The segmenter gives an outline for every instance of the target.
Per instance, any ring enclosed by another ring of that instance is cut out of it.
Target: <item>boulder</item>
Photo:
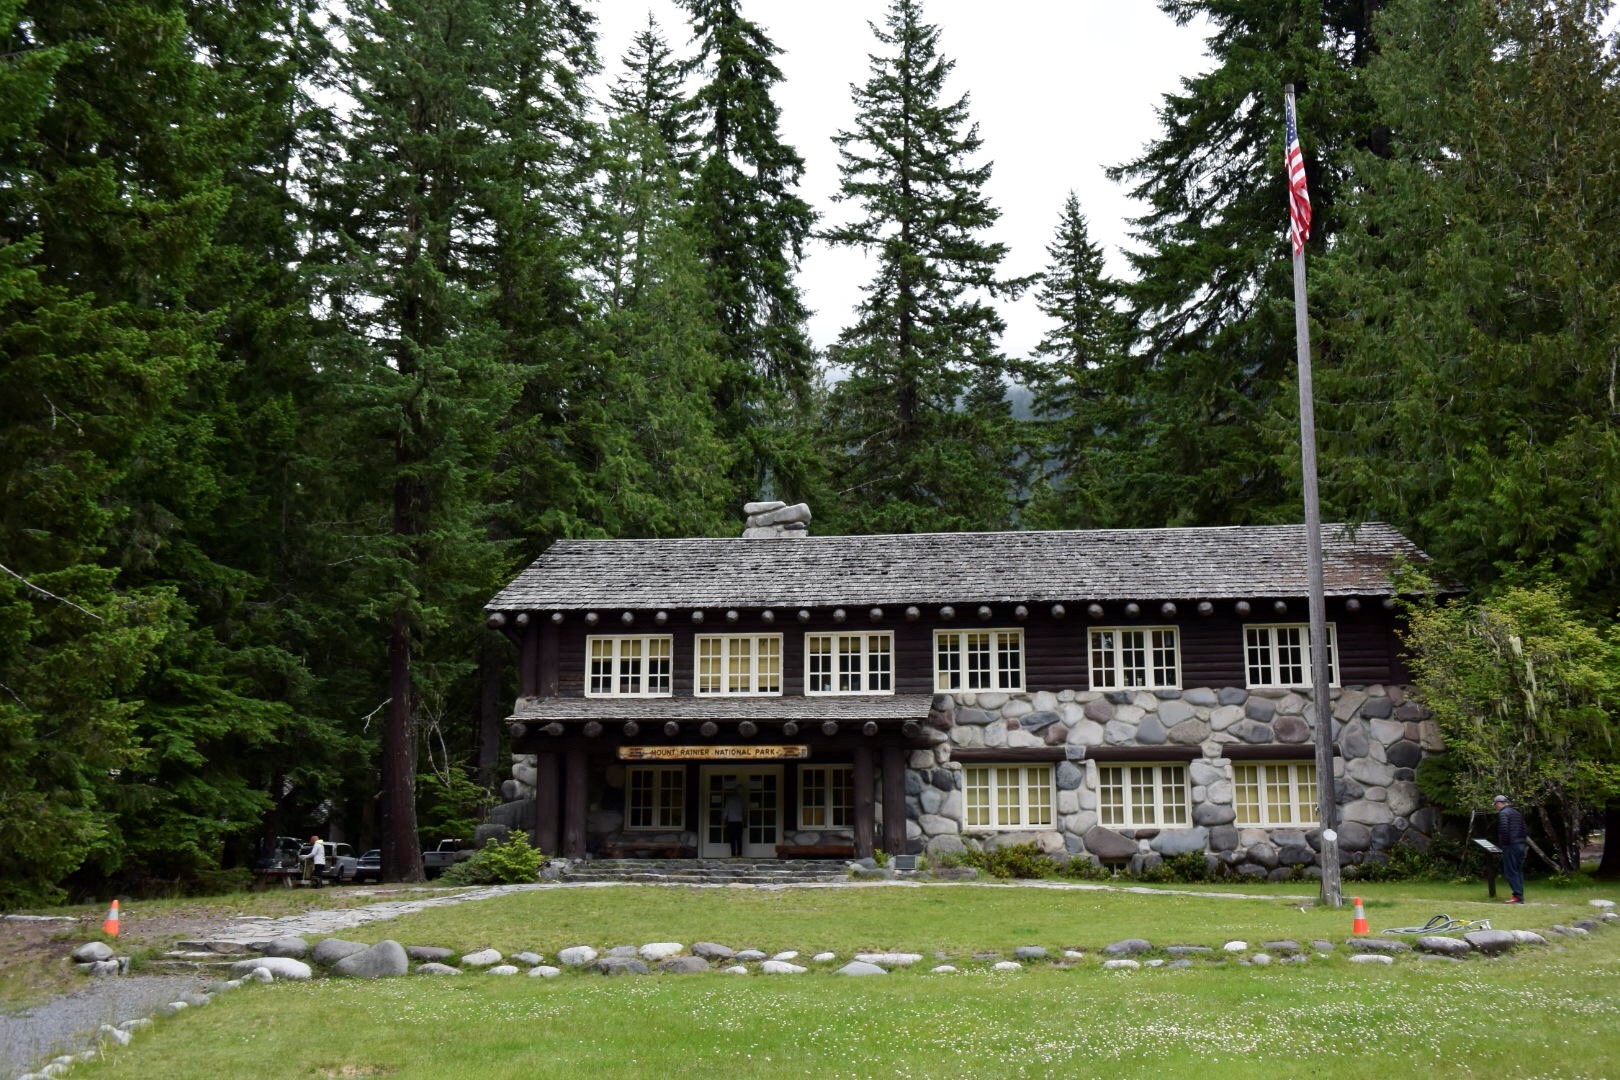
[[[311,978],[312,970],[308,964],[296,959],[276,957],[259,957],[235,962],[230,966],[233,974],[246,975],[256,969],[267,970],[274,978],[294,981],[303,981]]]
[[[1379,953],[1388,954],[1411,951],[1412,947],[1409,943],[1380,938],[1357,938],[1349,938],[1345,943],[1352,952],[1365,953]]]
[[[487,969],[486,973],[491,975],[506,976],[513,976],[517,975],[519,970],[515,965],[507,964],[500,964]]]
[[[1112,959],[1104,961],[1101,966],[1103,969],[1114,970],[1134,970],[1140,968],[1140,963],[1136,960],[1125,958],[1119,959]]]
[[[593,963],[597,958],[599,953],[591,946],[576,946],[563,949],[557,955],[558,962],[564,966],[573,967],[580,967]]]
[[[1137,955],[1150,951],[1152,947],[1150,943],[1144,939],[1136,938],[1129,938],[1114,942],[1104,947],[1103,954],[1112,957],[1125,957]]]
[[[695,956],[710,960],[729,960],[736,955],[735,950],[720,944],[709,942],[696,942],[691,948],[691,953]]]
[[[1548,945],[1547,940],[1541,934],[1527,930],[1512,930],[1507,932],[1512,934],[1517,944]]]
[[[819,952],[812,957],[812,962],[822,963],[831,962],[837,958],[835,953],[829,951],[825,952]]]
[[[650,972],[647,964],[637,957],[609,957],[603,958],[595,962],[594,970],[605,976],[638,975],[646,975]]]
[[[540,964],[543,958],[542,956],[530,951],[524,951],[513,955],[510,959],[515,963],[527,967],[531,967]]]
[[[1426,953],[1447,956],[1465,956],[1473,949],[1466,941],[1439,935],[1427,935],[1418,938],[1415,943],[1416,950]]]
[[[1363,953],[1348,957],[1349,962],[1361,964],[1381,964],[1388,965],[1394,962],[1389,955],[1374,953]]]
[[[665,942],[643,944],[638,951],[641,957],[650,962],[655,962],[685,952],[685,945],[680,943]]]
[[[309,944],[302,938],[289,936],[274,939],[263,944],[259,950],[268,956],[302,959],[308,955],[310,950]]]
[[[993,965],[993,970],[1000,971],[1018,971],[1022,970],[1022,965],[1014,961],[999,961]]]
[[[1106,827],[1099,826],[1093,828],[1084,834],[1083,841],[1087,851],[1102,860],[1121,860],[1130,858],[1138,853],[1137,843]]]
[[[1015,958],[1022,961],[1034,961],[1047,959],[1048,953],[1047,948],[1037,945],[1017,946],[1014,951]]]
[[[426,962],[420,964],[414,972],[418,975],[451,975],[458,976],[463,973],[458,968],[437,962]]]
[[[1301,717],[1292,715],[1277,717],[1272,726],[1277,740],[1282,743],[1304,743],[1310,740],[1311,734],[1309,726]]]
[[[110,960],[116,955],[113,949],[105,943],[97,941],[92,941],[81,945],[72,951],[71,955],[73,960],[80,963],[91,963]]]
[[[1211,947],[1202,945],[1170,945],[1163,948],[1165,953],[1175,958],[1183,958],[1188,956],[1208,954],[1213,951]]]
[[[931,973],[957,973],[958,969],[952,965],[942,964],[931,969]]]
[[[1303,947],[1299,942],[1289,939],[1262,942],[1262,948],[1268,952],[1286,956],[1299,954],[1304,951]]]
[[[752,962],[762,961],[768,958],[768,954],[756,949],[745,949],[739,951],[734,954],[734,958],[739,961]]]
[[[710,964],[706,959],[696,956],[673,956],[663,959],[659,966],[662,971],[671,974],[689,974],[703,972],[710,970]]]
[[[783,961],[767,960],[759,965],[762,972],[768,974],[803,974],[807,969],[802,966]]]
[[[854,958],[862,962],[874,964],[887,968],[900,967],[908,967],[922,960],[921,954],[896,952],[882,952],[880,953],[857,953]]]
[[[537,977],[550,979],[558,977],[561,973],[560,969],[554,966],[544,965],[539,965],[532,968],[528,971],[528,976],[533,977]]]
[[[370,979],[403,975],[409,970],[409,961],[404,949],[399,943],[391,940],[383,940],[363,951],[343,958],[332,967],[333,975]]]
[[[442,962],[447,960],[454,955],[454,950],[447,948],[427,946],[407,946],[406,953],[410,959],[419,961]]]
[[[857,960],[848,963],[836,971],[836,975],[857,976],[884,975],[888,973],[883,967],[873,963]]]
[[[1149,842],[1152,850],[1166,856],[1206,851],[1209,831],[1202,827],[1170,829],[1162,831]]]
[[[362,943],[333,938],[327,938],[317,943],[312,950],[311,958],[314,962],[323,966],[329,966],[346,957],[365,950],[368,946]]]
[[[1235,811],[1230,805],[1226,805],[1204,802],[1193,806],[1193,821],[1195,825],[1207,827],[1231,824],[1235,819]]]
[[[1510,951],[1517,943],[1515,935],[1510,932],[1501,930],[1478,930],[1463,934],[1463,940],[1474,949],[1488,956],[1494,956]]]
[[[476,967],[487,967],[500,963],[504,956],[497,950],[491,948],[465,954],[462,958],[462,963],[467,966]]]

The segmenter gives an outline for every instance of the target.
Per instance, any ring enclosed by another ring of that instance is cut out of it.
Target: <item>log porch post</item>
[[[882,751],[883,849],[888,854],[904,854],[906,850],[906,814],[904,790],[904,750],[895,746],[885,746]]]
[[[534,845],[548,857],[554,857],[561,854],[560,837],[560,815],[561,797],[560,772],[558,756],[555,752],[536,753],[536,786],[534,824]]]
[[[586,844],[587,791],[586,787],[587,767],[586,753],[582,750],[569,750],[564,753],[563,769],[564,773],[563,794],[562,853],[565,857],[577,859],[586,856]]]
[[[873,856],[874,844],[875,811],[874,800],[874,766],[872,749],[868,746],[856,746],[853,751],[853,845],[855,858],[867,858]]]

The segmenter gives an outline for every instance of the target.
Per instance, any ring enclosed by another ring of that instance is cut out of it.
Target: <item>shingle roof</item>
[[[856,696],[791,696],[773,697],[562,698],[520,698],[509,721],[532,723],[578,720],[660,722],[669,720],[733,722],[751,720],[758,722],[883,721],[926,720],[933,700],[929,695]]]
[[[1303,525],[1163,529],[922,534],[751,539],[559,540],[487,605],[491,611],[753,607],[801,607],[1293,597],[1308,593]],[[1422,565],[1429,557],[1389,525],[1369,522],[1350,532],[1340,524],[1323,526],[1325,587],[1329,596],[1378,596],[1392,593],[1391,573],[1398,558]]]

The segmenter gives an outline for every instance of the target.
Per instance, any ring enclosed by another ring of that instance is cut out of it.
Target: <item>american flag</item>
[[[1311,210],[1302,151],[1299,140],[1292,96],[1286,101],[1287,137],[1285,160],[1289,192],[1290,228],[1294,254],[1300,254],[1310,234]]]

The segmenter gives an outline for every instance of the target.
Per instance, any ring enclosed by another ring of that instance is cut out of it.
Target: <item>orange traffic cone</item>
[[[1354,915],[1352,933],[1356,935],[1367,935],[1370,931],[1363,907],[1363,903],[1361,897],[1354,897]]]
[[[119,900],[113,899],[107,917],[103,924],[103,932],[111,936],[118,936],[120,915],[119,910]]]

